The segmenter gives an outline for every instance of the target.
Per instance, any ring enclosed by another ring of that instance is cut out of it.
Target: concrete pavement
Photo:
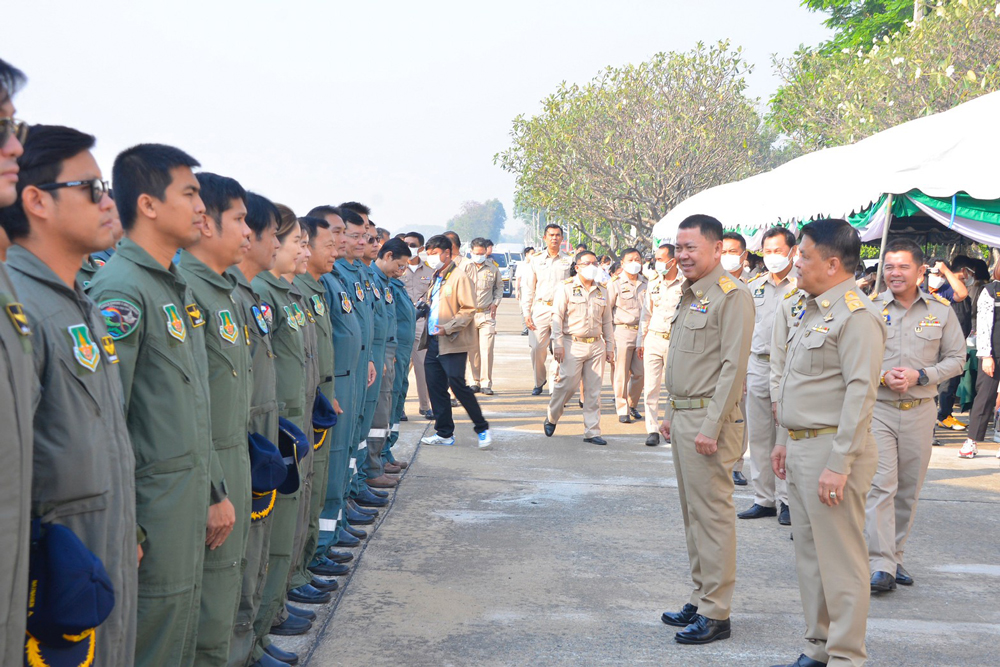
[[[299,651],[306,665],[521,665],[533,664],[767,665],[794,660],[802,650],[804,629],[789,530],[772,519],[738,522],[738,569],[732,639],[701,647],[676,645],[672,629],[659,622],[661,611],[678,609],[688,598],[691,585],[669,446],[645,447],[643,424],[618,424],[608,388],[602,397],[602,428],[610,446],[583,444],[581,410],[569,407],[553,438],[544,438],[541,427],[548,396],[532,397],[527,345],[513,299],[506,299],[501,310],[493,397],[478,396],[494,433],[494,450],[480,452],[463,409],[456,407],[456,447],[415,445],[428,426],[410,400],[397,455],[413,462],[372,537],[356,553],[357,566],[333,604],[315,608],[320,617],[309,636],[277,639],[279,646]],[[1000,473],[994,447],[982,448],[979,459],[959,460],[954,435],[934,454],[905,561],[917,584],[873,600],[868,630],[869,665],[997,665],[1000,649],[1000,539]],[[753,502],[748,487],[736,488],[736,506],[741,510]]]

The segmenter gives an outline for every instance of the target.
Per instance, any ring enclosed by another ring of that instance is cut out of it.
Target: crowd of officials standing
[[[480,450],[491,447],[490,429],[464,379],[467,356],[478,352],[478,331],[496,311],[474,301],[482,260],[460,261],[458,236],[391,235],[373,224],[364,204],[319,205],[302,217],[231,178],[205,171],[186,151],[160,144],[138,144],[119,153],[112,168],[113,193],[92,154],[95,137],[68,127],[28,124],[15,118],[14,95],[26,80],[22,72],[0,59],[0,236],[5,262],[0,262],[0,369],[1,451],[13,474],[1,493],[0,661],[5,665],[296,665],[298,656],[275,645],[271,637],[306,633],[316,613],[295,604],[328,602],[367,532],[408,463],[393,457],[413,362],[427,390],[437,439],[454,442],[449,388],[474,418]]]

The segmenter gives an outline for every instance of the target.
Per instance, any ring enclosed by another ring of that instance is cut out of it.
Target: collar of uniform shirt
[[[810,297],[822,314],[826,315],[836,304],[839,300],[843,299],[846,293],[851,290],[857,291],[857,286],[853,277],[851,277],[832,287],[825,292],[815,297]],[[858,298],[868,298],[860,294]]]
[[[724,275],[730,277],[728,272],[723,269],[720,264],[707,274],[693,283],[688,282],[686,278],[684,280],[684,289],[692,291],[696,295],[701,291],[701,298],[706,294],[711,286],[717,284],[720,277]]]

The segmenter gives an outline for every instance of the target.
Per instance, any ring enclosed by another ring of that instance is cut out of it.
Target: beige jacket
[[[438,297],[439,302],[438,321],[439,332],[438,336],[439,354],[446,354],[468,352],[476,347],[477,339],[474,327],[469,326],[473,322],[476,310],[473,286],[466,272],[452,262],[437,271],[431,278],[428,290],[424,297],[428,303],[432,303],[432,293],[438,276],[444,276]],[[426,349],[428,341],[428,333],[426,325],[422,333],[418,349]]]

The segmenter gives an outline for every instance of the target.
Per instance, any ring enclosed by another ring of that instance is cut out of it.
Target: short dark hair
[[[674,244],[666,243],[661,243],[657,248],[657,250],[663,249],[667,249],[669,254],[670,258],[674,258],[676,253],[676,249]]]
[[[686,218],[679,224],[678,229],[697,229],[703,237],[713,242],[722,241],[724,233],[722,224],[714,217],[700,214],[696,214]]]
[[[385,242],[379,250],[377,257],[382,258],[386,253],[391,253],[394,259],[399,259],[404,257],[408,258],[412,257],[412,252],[408,245],[400,239],[392,238]]]
[[[588,247],[586,243],[581,242],[575,245],[574,249],[577,251],[584,251],[588,250]]]
[[[426,250],[430,250],[435,249],[452,251],[453,247],[452,240],[443,234],[439,235],[435,235],[428,239],[425,245]]]
[[[459,235],[455,232],[450,230],[443,233],[443,237],[444,236],[448,238],[452,241],[454,247],[459,248],[461,247],[461,240]]]
[[[309,245],[313,246],[318,229],[330,229],[330,223],[323,217],[308,216],[298,217],[299,225],[309,234]]]
[[[891,252],[909,252],[915,264],[919,266],[923,265],[925,257],[922,249],[917,243],[910,239],[906,238],[896,238],[889,241],[884,249],[883,260],[885,255]]]
[[[369,216],[370,214],[370,208],[367,206],[358,202],[352,201],[341,203],[338,208],[350,210],[360,215]]]
[[[485,250],[490,244],[488,240],[481,237],[478,237],[473,239],[470,243],[470,248],[481,248]]]
[[[390,233],[387,229],[380,227],[376,227],[376,236],[381,239],[381,238],[386,237],[387,239],[391,237]]]
[[[765,231],[762,237],[762,242],[777,236],[783,236],[786,244],[790,248],[796,245],[796,239],[794,234],[788,228],[779,226],[774,226]]]
[[[524,247],[522,252],[522,256],[526,255],[529,252],[534,252],[535,248],[531,246],[526,246],[528,247]]]
[[[279,242],[283,242],[295,229],[301,229],[301,225],[299,225],[297,217],[292,209],[286,205],[275,202],[275,206],[279,213],[277,235]]]
[[[340,213],[340,217],[344,220],[345,224],[360,226],[364,226],[365,222],[359,213],[350,208],[338,207]]]
[[[115,200],[123,228],[129,230],[134,225],[137,215],[137,198],[145,193],[163,201],[166,190],[172,182],[171,170],[180,167],[194,168],[200,166],[199,162],[180,149],[162,144],[138,144],[119,153],[114,162],[112,172]]]
[[[553,223],[548,223],[544,229],[543,235],[547,234],[549,229],[555,229],[559,231],[561,236],[565,236],[564,232],[561,226],[557,224]]]
[[[411,231],[403,234],[403,238],[407,238],[412,237],[417,239],[419,245],[422,246],[424,245],[425,237],[420,233],[415,231]]]
[[[343,219],[343,215],[342,210],[338,207],[330,205],[321,205],[312,208],[307,214],[308,217],[325,218],[325,216],[332,215],[340,217]]]
[[[570,269],[570,276],[577,276],[576,265],[583,257],[587,255],[593,256],[597,261],[597,256],[594,252],[585,249],[585,250],[578,251],[574,257],[574,261]]]
[[[746,241],[744,237],[740,234],[736,232],[725,232],[722,237],[723,240],[734,240],[738,242],[742,250],[746,252]]]
[[[956,272],[963,269],[967,269],[971,272],[974,272],[974,260],[970,257],[963,254],[959,254],[952,259],[951,266],[951,270]]]
[[[247,191],[245,198],[247,209],[246,223],[259,241],[262,237],[264,232],[273,225],[277,227],[280,217],[280,213],[273,202],[265,197],[256,193]]]
[[[802,236],[810,238],[820,251],[824,258],[834,256],[840,259],[844,270],[853,274],[860,262],[860,252],[861,242],[858,233],[847,221],[840,219],[821,219],[806,224],[802,229]]]
[[[0,59],[0,104],[4,103],[14,96],[27,81],[26,75],[20,70],[4,60]]]
[[[32,127],[24,146],[24,152],[17,160],[19,167],[18,180],[16,186],[17,198],[16,202],[3,210],[0,223],[11,241],[26,236],[30,233],[30,225],[22,205],[22,194],[25,187],[42,185],[56,182],[65,161],[94,147],[95,137],[71,128],[61,126],[37,125]],[[53,190],[49,192],[54,199],[59,199],[59,190]]]
[[[233,178],[219,175],[209,172],[201,172],[196,175],[200,188],[200,194],[206,208],[206,214],[214,220],[217,228],[221,231],[222,225],[222,214],[232,207],[232,201],[236,198],[246,203],[247,193],[240,183]]]

